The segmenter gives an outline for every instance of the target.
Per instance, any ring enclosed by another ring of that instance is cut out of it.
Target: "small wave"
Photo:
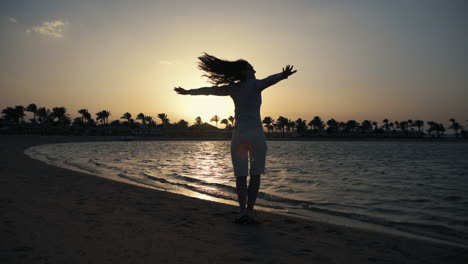
[[[196,182],[200,183],[204,181],[191,178],[193,180],[188,183],[175,182],[161,177],[156,177],[151,175],[145,174],[148,179],[156,182],[163,183],[166,185],[175,186],[180,188],[189,190],[193,191],[197,193],[203,194],[222,199],[235,201],[236,200],[233,196],[235,193],[235,188],[220,184],[214,183],[194,184],[190,184]],[[190,177],[178,176],[181,178],[188,178]],[[125,175],[127,178],[132,180],[132,178]],[[213,188],[209,186],[217,187],[218,188]],[[226,189],[223,191],[219,189]]]
[[[306,179],[295,178],[291,179],[292,184],[293,183],[302,184],[315,184],[316,181],[311,179]]]
[[[66,165],[73,167],[79,170],[88,172],[92,174],[97,174],[98,172],[97,170],[93,169],[88,166],[83,165],[80,163],[75,162],[67,160],[66,159],[63,163]]]
[[[451,241],[455,239],[457,242],[466,244],[466,242],[468,239],[468,234],[451,228],[444,225],[438,224],[439,225],[433,224],[426,224],[407,222],[399,222],[397,223],[392,223],[394,228],[395,227],[403,231],[409,232],[445,240]]]
[[[459,201],[463,199],[463,197],[452,195],[454,196],[448,196],[444,198],[443,199],[447,201]]]
[[[393,221],[378,217],[354,213],[345,212],[314,207],[309,207],[308,209],[319,213],[357,220],[366,223],[374,224],[393,229],[396,229],[404,232],[443,240],[453,242],[464,244],[468,241],[468,233],[453,229],[444,225],[427,224],[408,222],[403,222]]]
[[[397,209],[384,208],[378,207],[377,208],[373,208],[368,210],[368,212],[375,213],[391,214],[394,215],[400,215],[404,214],[401,210]]]
[[[217,183],[213,183],[209,182],[199,179],[185,176],[175,173],[166,174],[174,181],[171,181],[165,178],[156,177],[156,176],[143,172],[141,175],[150,179],[154,179],[159,181],[161,179],[167,180],[169,183],[174,184],[179,183],[183,185],[194,184],[198,185],[202,185],[211,187],[215,187],[231,191],[235,191],[235,188],[223,184]]]
[[[236,188],[218,183],[211,183],[198,179],[184,176],[173,173],[169,175],[172,178],[178,180],[183,180],[183,182],[177,182],[160,177],[153,176],[146,173],[141,174],[151,180],[170,185],[176,186],[219,198],[232,200],[232,194],[236,194]],[[259,205],[266,207],[275,209],[282,208],[293,205],[294,206],[298,206],[309,209],[316,209],[325,212],[317,207],[322,206],[336,206],[336,204],[327,202],[325,203],[311,202],[287,198],[259,191],[258,198],[264,202],[259,201]]]
[[[93,164],[97,166],[101,166],[104,164],[95,161],[91,159],[87,161],[89,162],[87,163],[89,163]]]
[[[152,176],[147,175],[147,178],[151,180],[156,181],[163,183],[168,183],[168,181],[166,179],[162,178],[160,178]]]
[[[184,176],[174,173],[168,174],[168,176],[177,181],[172,181],[165,178],[159,177],[145,173],[141,173],[141,175],[147,177],[148,179],[169,184],[187,188],[192,189],[196,186],[216,187],[217,188],[222,189],[225,191],[231,192],[235,192],[235,188],[230,186],[225,185],[218,183],[212,183],[208,182],[198,179],[190,177]]]
[[[116,175],[121,178],[147,186],[155,188],[166,191],[170,191],[170,188],[166,188],[169,187],[164,185],[159,185],[157,186],[152,184],[148,184],[148,182],[144,181],[144,180],[133,177],[128,175],[124,173],[120,173]]]
[[[400,199],[395,202],[408,203],[426,203],[431,201],[429,199],[417,198],[415,199]]]

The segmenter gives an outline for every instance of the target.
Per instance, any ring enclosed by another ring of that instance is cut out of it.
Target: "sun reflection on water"
[[[220,154],[220,150],[216,148],[219,147],[219,144],[215,144],[215,142],[201,142],[198,146],[198,151],[194,155],[194,168],[192,172],[196,175],[206,176],[202,178],[210,177],[211,179],[222,178],[225,174],[225,157]]]

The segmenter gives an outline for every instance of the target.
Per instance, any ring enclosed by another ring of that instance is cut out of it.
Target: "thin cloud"
[[[9,20],[12,24],[13,23],[17,24],[18,22],[18,20],[17,19],[13,17],[9,17]]]
[[[63,31],[65,24],[66,23],[60,20],[54,20],[52,21],[47,21],[43,22],[40,26],[35,26],[30,29],[27,29],[26,32],[29,33],[35,32],[41,35],[53,38],[63,38]]]

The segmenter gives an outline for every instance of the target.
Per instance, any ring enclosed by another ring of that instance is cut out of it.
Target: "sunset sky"
[[[262,117],[269,115],[274,118],[282,115],[294,120],[300,117],[309,121],[317,115],[326,120],[334,118],[340,121],[369,119],[381,122],[385,117],[391,120],[423,119],[446,123],[453,117],[466,127],[468,116],[468,33],[468,2],[464,0],[415,0],[369,1],[253,0],[222,1],[218,0],[127,1],[119,0],[44,1],[2,0],[0,4],[0,108],[31,103],[46,107],[65,106],[72,117],[78,116],[77,109],[86,108],[92,113],[105,109],[111,111],[110,120],[118,119],[127,110],[135,116],[141,112],[153,116],[165,112],[173,123],[183,118],[191,123],[198,114],[206,122],[215,114],[223,118],[234,114],[233,102],[229,97],[198,96],[183,96],[175,94],[173,87],[195,88],[210,86],[197,68],[197,57],[206,52],[225,59],[247,59],[255,68],[259,79],[278,72],[287,64],[293,64],[299,72],[295,75],[263,92]]]

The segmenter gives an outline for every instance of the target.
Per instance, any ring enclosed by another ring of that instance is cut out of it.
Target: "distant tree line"
[[[391,134],[401,136],[421,136],[425,135],[424,128],[426,123],[422,120],[414,120],[396,121],[392,122],[387,119],[383,120],[380,126],[378,121],[366,120],[359,124],[356,120],[350,120],[346,122],[337,121],[333,118],[325,122],[317,115],[309,122],[300,118],[294,121],[280,115],[276,120],[267,115],[262,122],[268,133],[294,134],[295,133],[302,136],[315,134],[328,135],[337,135],[364,134],[369,136],[373,134],[387,135]],[[442,137],[446,131],[445,125],[432,121],[427,122],[428,127],[426,132],[434,137]],[[466,135],[466,131],[464,131],[462,126],[453,118],[450,119],[451,125],[447,128],[453,130],[457,138],[462,135]]]
[[[105,110],[99,111],[93,115],[86,109],[81,109],[76,112],[80,115],[72,120],[65,107],[54,107],[50,109],[43,107],[38,107],[34,104],[30,104],[26,107],[20,105],[13,107],[7,107],[1,111],[0,126],[0,134],[26,134],[30,133],[51,134],[98,135],[192,135],[207,134],[211,135],[222,134],[228,135],[235,125],[235,118],[232,116],[222,119],[216,114],[209,120],[216,125],[214,126],[202,121],[200,116],[196,117],[193,123],[189,126],[189,122],[182,119],[172,124],[166,113],[159,113],[156,118],[142,113],[137,114],[135,118],[128,112],[123,113],[119,119],[108,122],[112,112]],[[280,115],[276,120],[267,115],[262,122],[268,135],[272,137],[306,137],[329,136],[335,137],[346,136],[385,137],[421,137],[427,134],[432,137],[442,137],[447,129],[453,129],[456,138],[460,137],[467,138],[467,132],[453,117],[449,120],[450,126],[446,129],[442,123],[431,121],[416,120],[392,121],[384,119],[380,125],[378,121],[366,120],[360,123],[352,119],[344,122],[331,119],[325,122],[317,115],[310,121],[299,118],[294,121]],[[32,119],[26,120],[26,112],[31,112]],[[221,129],[218,128],[218,123],[225,126]]]

